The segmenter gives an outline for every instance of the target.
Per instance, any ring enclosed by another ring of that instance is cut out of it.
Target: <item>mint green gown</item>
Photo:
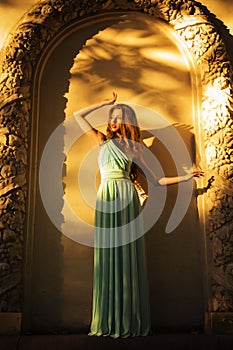
[[[97,195],[95,218],[95,228],[94,237],[95,241],[94,258],[93,301],[91,327],[89,335],[118,337],[143,336],[150,334],[150,316],[149,297],[145,251],[142,222],[139,217],[140,211],[140,205],[137,193],[129,176],[132,161],[118,146],[115,139],[109,139],[100,146],[99,163],[101,178],[101,183]]]

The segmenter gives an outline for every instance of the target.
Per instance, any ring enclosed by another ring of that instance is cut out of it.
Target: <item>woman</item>
[[[99,158],[99,164],[101,176],[101,183],[97,195],[95,218],[95,230],[93,302],[91,329],[89,335],[110,336],[114,338],[134,336],[146,336],[151,332],[150,319],[149,294],[143,232],[142,222],[138,220],[140,212],[140,203],[133,182],[136,178],[139,165],[147,174],[147,179],[155,185],[169,185],[183,181],[187,181],[193,177],[202,175],[202,171],[196,171],[183,176],[158,178],[153,174],[143,158],[143,145],[135,113],[130,106],[123,104],[114,104],[118,96],[113,92],[113,98],[74,113],[75,119],[86,134],[93,138],[100,147]],[[89,113],[107,105],[113,105],[109,112],[109,117],[106,135],[92,127],[85,118]]]

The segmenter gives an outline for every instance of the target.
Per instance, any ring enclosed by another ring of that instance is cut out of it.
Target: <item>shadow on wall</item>
[[[149,275],[151,299],[151,314],[153,329],[156,332],[190,332],[194,331],[203,332],[204,316],[204,304],[203,285],[204,277],[203,262],[202,231],[198,216],[196,196],[197,198],[197,188],[196,183],[190,183],[193,188],[188,187],[183,189],[183,201],[185,201],[185,197],[191,195],[190,201],[186,207],[182,221],[170,232],[166,234],[166,226],[174,210],[180,189],[177,185],[168,186],[166,201],[164,208],[158,220],[149,231],[146,236]],[[165,176],[184,175],[184,165],[182,155],[179,160],[173,158],[164,144],[159,140],[161,133],[168,138],[172,135],[174,125],[164,129],[154,131],[158,136],[152,143],[149,150],[155,155],[163,169]],[[188,125],[182,124],[175,124],[176,130],[184,141],[190,155],[192,163],[196,165],[196,156],[198,153],[194,152],[195,139],[192,128]],[[155,207],[160,201],[160,197],[154,197]],[[181,211],[182,207],[183,203],[179,203]]]
[[[168,27],[159,21],[141,13],[128,15],[117,14],[112,18],[95,19],[63,38],[51,52],[45,53],[46,64],[41,74],[40,85],[38,78],[39,99],[35,101],[39,108],[39,160],[49,138],[58,125],[64,122],[64,109],[67,119],[76,110],[108,97],[113,91],[117,91],[120,99],[157,111],[161,115],[171,124],[177,123],[176,127],[188,148],[194,160],[193,135],[192,96],[189,67],[184,54],[177,47]],[[38,194],[35,205],[36,210],[34,251],[30,297],[25,301],[27,312],[24,330],[35,332],[80,332],[88,330],[91,315],[93,250],[68,238],[55,228],[49,219]],[[200,230],[197,218],[196,201],[192,199],[191,205],[183,222],[172,235],[164,235],[164,226],[175,199],[177,188],[169,190],[169,199],[166,203],[166,211],[148,234],[148,253],[152,302],[153,326],[190,328],[194,325],[201,328],[203,321],[203,298],[202,294],[199,238]],[[77,165],[93,146],[89,143],[77,141],[66,156],[66,164],[64,176],[65,194],[76,211],[79,212],[76,171]],[[165,172],[174,175],[175,168],[170,155],[155,138],[149,147],[159,160]],[[61,135],[60,143],[56,145],[56,156],[51,160],[56,168],[56,162],[64,156],[64,135]],[[54,205],[59,211],[61,226],[65,220],[61,213],[65,198],[59,197]],[[106,115],[93,115],[99,125],[106,125]],[[91,222],[92,209],[87,219]],[[190,220],[193,224],[190,233]],[[155,125],[157,133],[160,128]]]
[[[140,14],[123,15],[122,21],[100,32],[87,41],[85,46],[81,49],[74,61],[71,71],[70,87],[67,96],[67,103],[66,114],[70,115],[72,111],[91,104],[111,95],[113,90],[117,90],[119,100],[134,102],[154,109],[161,114],[169,117],[182,118],[183,113],[190,113],[190,106],[184,97],[184,86],[190,87],[190,77],[188,64],[185,57],[174,44],[174,39],[171,35],[169,26],[157,20],[153,20],[149,16]],[[188,104],[180,106],[178,102]]]

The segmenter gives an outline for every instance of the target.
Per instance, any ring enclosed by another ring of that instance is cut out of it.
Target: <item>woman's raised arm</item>
[[[92,138],[94,139],[94,140],[97,144],[101,144],[104,140],[105,139],[105,135],[103,133],[96,129],[85,119],[87,115],[88,115],[92,112],[104,106],[114,104],[117,98],[117,95],[114,91],[112,99],[108,99],[104,100],[103,101],[93,105],[87,107],[81,110],[74,112],[73,115],[76,121],[84,132],[86,134]]]

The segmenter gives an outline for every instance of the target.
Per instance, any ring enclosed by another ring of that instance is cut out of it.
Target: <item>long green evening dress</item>
[[[150,318],[149,295],[143,231],[143,227],[139,219],[140,209],[139,197],[129,176],[132,161],[117,143],[117,139],[109,139],[100,146],[99,163],[101,178],[101,183],[97,195],[95,218],[95,233],[93,295],[92,318],[91,327],[89,335],[110,336],[114,338],[145,335],[150,334]]]

